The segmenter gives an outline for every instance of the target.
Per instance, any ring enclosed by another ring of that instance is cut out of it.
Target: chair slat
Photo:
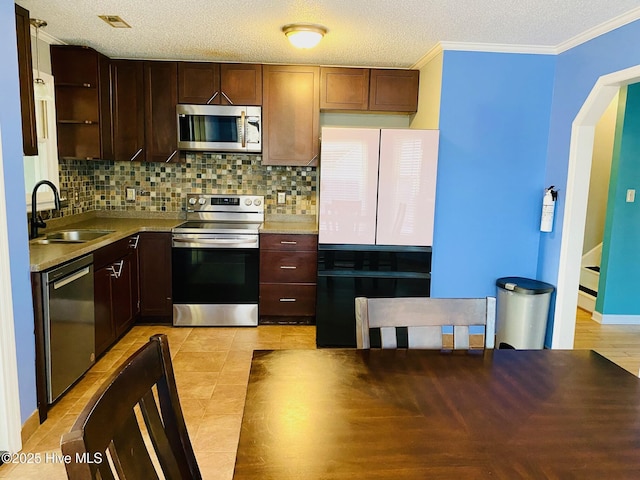
[[[175,454],[171,447],[159,413],[153,392],[151,390],[141,399],[140,408],[151,440],[154,446],[158,459],[167,479],[177,479],[181,478],[181,474]]]
[[[464,326],[456,325],[453,327],[454,333],[454,340],[453,349],[469,349],[470,344],[469,335],[469,326]]]
[[[110,450],[116,469],[119,478],[123,478],[129,480],[154,480],[159,479],[141,433],[135,414],[132,410],[130,415],[122,422],[121,427],[114,437]]]
[[[380,329],[382,348],[393,349],[397,348],[397,344],[396,329],[395,327],[384,327]]]
[[[408,327],[408,348],[425,349],[440,349],[443,347],[442,334],[442,327],[438,326],[424,326],[422,327]]]

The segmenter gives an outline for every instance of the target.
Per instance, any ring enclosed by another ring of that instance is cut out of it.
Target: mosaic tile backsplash
[[[186,153],[186,163],[173,164],[74,160],[60,160],[60,188],[67,191],[70,204],[62,210],[64,215],[75,214],[93,210],[116,210],[162,212],[180,212],[184,210],[184,197],[188,193],[239,194],[264,195],[267,214],[316,214],[317,171],[315,167],[262,166],[260,155],[215,154],[205,153]],[[136,201],[126,201],[126,188],[136,188]],[[282,205],[277,204],[277,192],[286,192],[286,203]]]

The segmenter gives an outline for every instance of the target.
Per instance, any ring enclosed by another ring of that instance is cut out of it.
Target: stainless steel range
[[[186,200],[187,221],[172,230],[173,243],[172,256],[173,322],[174,326],[256,326],[258,322],[259,275],[259,230],[264,220],[264,197],[252,195],[220,195],[188,194]]]

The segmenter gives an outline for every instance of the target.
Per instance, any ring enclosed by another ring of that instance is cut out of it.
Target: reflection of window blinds
[[[399,205],[405,205],[404,220],[401,233],[410,233],[415,231],[415,226],[419,207],[416,203],[416,199],[419,197],[423,152],[422,140],[402,140],[396,147],[395,157],[402,160],[396,163],[396,182],[395,189],[396,203]]]
[[[365,192],[366,178],[371,173],[367,171],[367,150],[365,144],[355,141],[334,141],[323,144],[322,149],[322,169],[321,174],[323,202],[358,201],[365,199]],[[361,206],[366,209],[366,204]]]

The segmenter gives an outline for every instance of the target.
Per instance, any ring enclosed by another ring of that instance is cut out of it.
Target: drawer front
[[[313,251],[317,251],[317,235],[303,234],[260,234],[260,248],[266,250]]]
[[[315,311],[316,288],[315,284],[311,285],[268,284],[267,284],[260,284],[260,296],[259,311],[260,315],[293,316],[315,316]]]
[[[126,237],[103,247],[93,252],[94,271],[106,265],[114,262],[127,255],[130,251],[130,237]]]
[[[315,283],[317,274],[317,252],[265,251],[262,251],[260,257],[260,281],[270,283]]]

